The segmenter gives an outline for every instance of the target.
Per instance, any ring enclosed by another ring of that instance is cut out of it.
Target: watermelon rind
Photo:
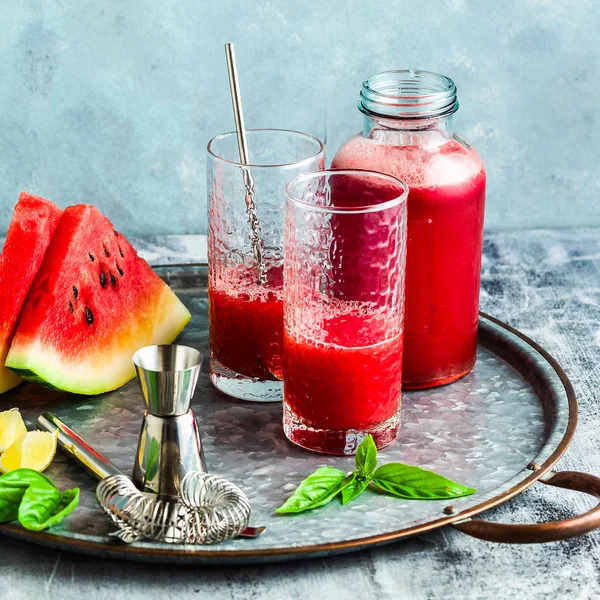
[[[37,376],[34,372],[26,369],[6,369],[12,374],[17,377],[20,383],[28,382],[41,384],[50,389],[55,390],[60,389],[53,386],[46,381]]]
[[[169,316],[162,320],[160,326],[144,338],[138,338],[135,343],[126,348],[120,347],[111,352],[104,351],[95,358],[88,356],[85,364],[80,365],[67,361],[52,348],[45,347],[37,340],[29,344],[21,344],[11,347],[6,365],[12,371],[25,380],[43,385],[50,388],[86,395],[96,395],[119,388],[136,376],[132,358],[134,353],[141,348],[148,345],[172,343],[191,319],[191,314],[170,289],[166,288],[163,297],[164,312]]]

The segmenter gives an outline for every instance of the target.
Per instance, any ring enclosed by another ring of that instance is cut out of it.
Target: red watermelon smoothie
[[[289,440],[305,449],[328,454],[353,454],[364,437],[370,433],[379,449],[396,440],[400,424],[402,351],[402,327],[404,316],[404,288],[407,186],[397,179],[381,173],[362,170],[326,170],[297,177],[288,186],[288,203],[286,207],[284,311],[284,432]]]
[[[347,452],[343,450],[348,444],[348,430],[370,431],[378,448],[383,448],[395,439],[399,422],[399,412],[402,353],[402,336],[395,322],[385,316],[380,307],[363,303],[341,303],[322,316],[311,318],[308,314],[302,331],[285,331],[285,408],[289,420],[297,419],[303,426],[294,428],[291,423],[285,423],[286,434],[295,443],[305,448],[333,454],[353,453],[353,447]],[[322,433],[323,429],[331,432],[326,437]],[[386,427],[377,427],[384,422]]]
[[[282,267],[274,267],[268,270],[266,284],[260,286],[256,280],[256,270],[248,267],[242,266],[228,268],[221,273],[216,284],[211,284],[209,292],[210,344],[212,355],[224,368],[241,375],[267,381],[281,380],[282,362],[283,309],[282,296]]]
[[[474,365],[476,356],[479,290],[486,177],[481,159],[473,148],[447,137],[440,145],[415,146],[383,144],[360,135],[350,139],[333,159],[332,167],[370,169],[392,174],[409,185],[405,326],[404,330],[403,387],[417,389],[449,383],[469,372]]]

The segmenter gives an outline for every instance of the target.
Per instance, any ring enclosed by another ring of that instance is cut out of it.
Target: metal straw
[[[242,103],[233,43],[226,43],[225,48],[229,79],[237,137],[241,165],[250,165]],[[263,257],[263,245],[255,200],[254,181],[249,168],[242,167],[245,191],[245,199],[248,215],[248,219],[251,229],[251,238],[253,254],[258,266],[258,284],[266,283],[267,275]]]

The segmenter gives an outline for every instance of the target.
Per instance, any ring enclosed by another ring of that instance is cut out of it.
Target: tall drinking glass
[[[285,187],[295,176],[324,168],[324,151],[322,143],[314,137],[294,131],[270,129],[247,130],[250,166],[240,164],[236,132],[218,135],[208,143],[207,181],[209,218],[208,253],[209,263],[210,379],[216,388],[231,396],[252,401],[280,401],[282,396],[283,274],[283,242]],[[252,184],[263,256],[263,282],[258,281],[261,271],[253,252],[252,233],[246,201],[247,190],[244,183],[250,180]]]
[[[288,185],[285,234],[284,337],[284,431],[289,440],[305,449],[332,454],[353,454],[366,435],[371,434],[380,449],[396,439],[400,424],[406,237],[406,210],[407,186],[397,178],[372,171],[330,170],[299,176]]]

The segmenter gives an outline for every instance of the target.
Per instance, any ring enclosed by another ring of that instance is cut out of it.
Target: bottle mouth
[[[411,119],[427,119],[444,117],[453,114],[458,108],[457,90],[453,81],[446,76],[431,72],[418,70],[393,70],[373,75],[363,82],[358,108],[366,115],[390,118]]]

